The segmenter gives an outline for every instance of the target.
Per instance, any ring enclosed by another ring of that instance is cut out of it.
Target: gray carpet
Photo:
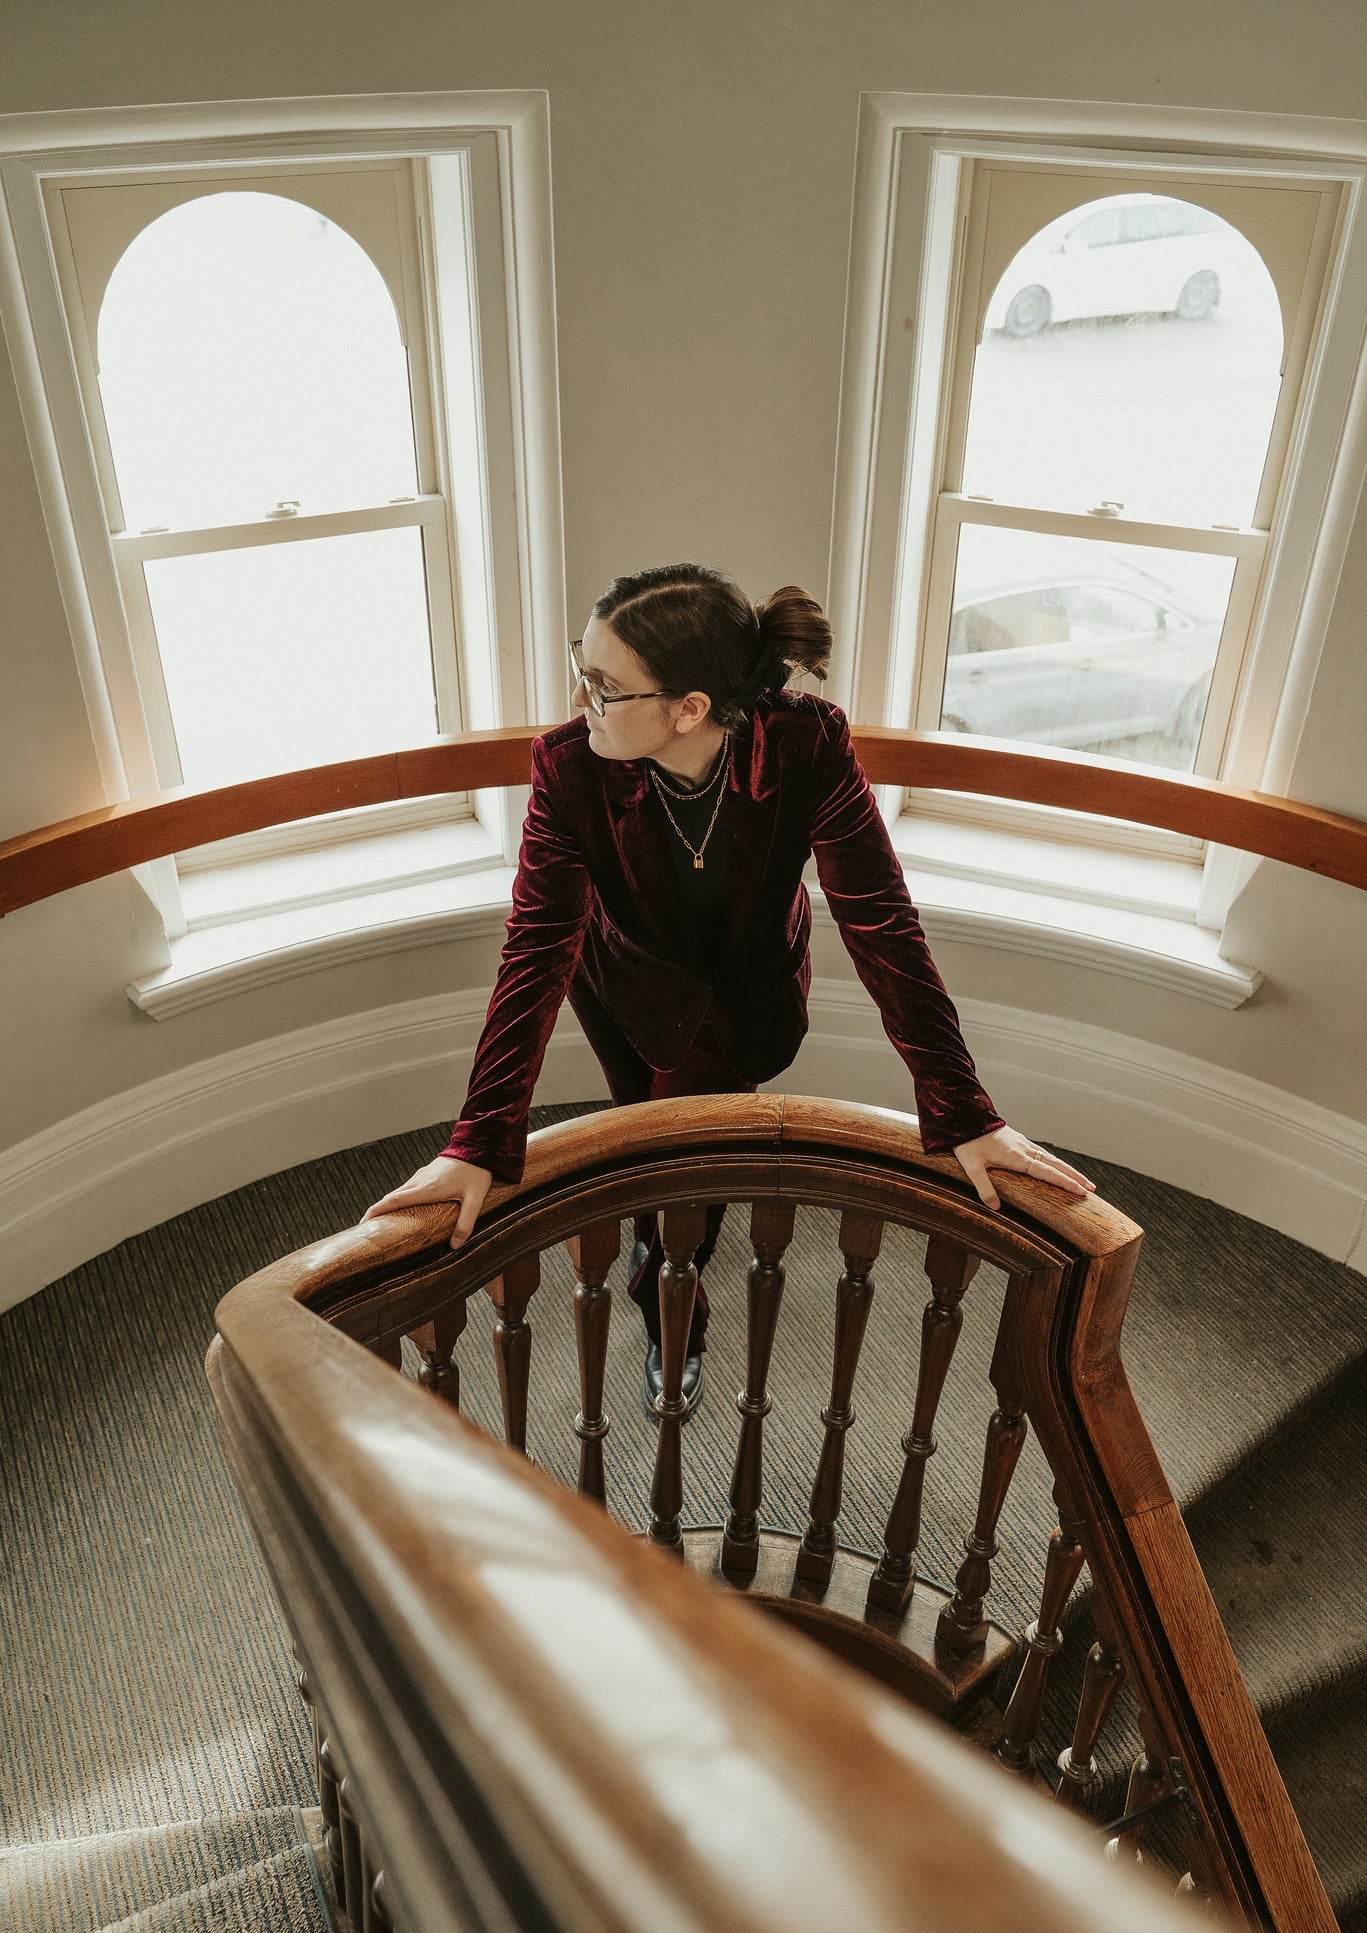
[[[0,1843],[26,1848],[60,1842],[311,1805],[306,1730],[291,1679],[288,1646],[215,1444],[201,1362],[218,1296],[264,1262],[342,1226],[443,1144],[436,1127],[278,1174],[126,1242],[0,1318],[5,1374],[0,1393],[0,1514],[6,1545],[0,1612],[17,1686],[0,1740]],[[1367,1903],[1367,1714],[1363,1692],[1367,1629],[1350,1578],[1361,1507],[1363,1358],[1367,1281],[1253,1222],[1125,1170],[1071,1155],[1147,1233],[1125,1344],[1133,1381],[1339,1909],[1351,1916]],[[897,1439],[909,1419],[925,1287],[918,1239],[889,1229],[856,1394],[860,1417],[849,1438],[843,1542],[875,1549],[898,1469]],[[829,1370],[836,1250],[832,1215],[802,1211],[773,1371],[766,1521],[802,1528]],[[928,1484],[923,1569],[947,1580],[972,1513],[990,1394],[985,1372],[1003,1284],[986,1269],[971,1289]],[[686,1518],[714,1522],[723,1511],[736,1423],[729,1397],[742,1378],[746,1210],[732,1210],[708,1276],[715,1314],[707,1359],[712,1393],[686,1433]],[[578,1451],[570,1426],[577,1402],[567,1262],[550,1255],[533,1309],[532,1454],[570,1480]],[[614,1316],[608,1375],[610,1505],[626,1523],[640,1524],[654,1433],[641,1414],[639,1320],[623,1298]],[[1028,1445],[1004,1518],[993,1613],[1010,1627],[1032,1616],[1052,1514],[1047,1471]],[[238,1865],[207,1836],[198,1880],[164,1925],[236,1927]],[[486,1309],[476,1309],[461,1354],[468,1411],[492,1428],[498,1413]],[[1117,1780],[1131,1746],[1121,1712],[1105,1761]],[[1078,1605],[1070,1654],[1085,1646],[1085,1604]],[[1048,1736],[1061,1742],[1067,1714],[1056,1700]],[[240,1923],[305,1926],[281,1912]]]
[[[168,1825],[136,1828],[0,1851],[0,1925],[9,1933],[64,1933],[76,1928],[111,1929],[193,1929],[193,1933],[225,1933],[240,1926],[280,1933],[317,1933],[322,1921],[318,1877],[302,1812],[290,1807]]]

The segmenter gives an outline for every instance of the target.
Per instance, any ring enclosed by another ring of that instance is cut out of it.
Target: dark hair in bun
[[[780,691],[794,671],[825,678],[833,642],[830,627],[819,604],[796,585],[785,586],[754,607],[736,583],[720,571],[702,565],[685,563],[654,567],[614,579],[593,606],[592,616],[610,625],[617,637],[641,660],[660,689],[675,696],[697,689],[710,697],[715,721],[733,731],[748,724],[760,694]]]

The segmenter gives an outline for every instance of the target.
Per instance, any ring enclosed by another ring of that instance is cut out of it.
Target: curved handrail
[[[1120,1635],[1141,1699],[1182,1764],[1208,1827],[1227,1903],[1288,1933],[1329,1933],[1334,1919],[1193,1550],[1127,1383],[1118,1343],[1141,1230],[1095,1196],[1077,1203],[1026,1177],[999,1175],[1003,1213],[984,1210],[950,1156],[925,1155],[909,1116],[847,1104],[757,1094],[649,1103],[557,1125],[531,1137],[523,1181],[491,1190],[475,1232],[456,1254],[447,1247],[454,1209],[416,1208],[359,1225],[275,1263],[229,1294],[218,1310],[219,1330],[235,1353],[249,1349],[256,1328],[273,1329],[285,1304],[303,1305],[289,1319],[296,1348],[304,1348],[310,1311],[381,1351],[521,1258],[596,1222],[678,1202],[773,1197],[855,1206],[944,1233],[1024,1282],[1011,1339],[1011,1370],[1057,1481],[1088,1526],[1087,1556]]]
[[[440,1208],[366,1224],[259,1273],[223,1299],[209,1365],[224,1441],[307,1664],[312,1695],[348,1751],[350,1801],[383,1857],[386,1891],[412,1933],[458,1925],[460,1895],[501,1901],[511,1925],[748,1933],[841,1927],[883,1933],[934,1924],[966,1933],[1178,1933],[1182,1923],[1155,1895],[1127,1884],[1034,1796],[897,1701],[716,1593],[415,1389],[314,1314],[308,1302],[445,1239],[451,1218]],[[781,1166],[787,1136],[810,1157],[883,1168],[892,1146],[907,1154],[905,1121],[759,1097],[635,1109],[631,1121],[580,1120],[533,1136],[525,1182],[500,1193],[459,1262],[468,1275],[528,1206],[605,1176],[614,1148],[635,1164],[701,1184],[718,1158]],[[1042,1187],[1007,1176],[1002,1190],[1016,1214],[995,1220],[999,1243],[1032,1243],[1061,1221],[1093,1252],[1132,1249],[1133,1225],[1093,1203],[1060,1214]],[[914,1167],[947,1172],[912,1148]]]
[[[0,843],[0,916],[86,882],[198,845],[344,809],[442,793],[528,783],[531,745],[544,726],[449,735],[402,751],[203,790],[180,788],[98,809]],[[857,725],[852,738],[872,783],[973,792],[1112,817],[1207,839],[1367,889],[1367,822],[1289,799],[1111,759],[1025,749],[1013,743],[952,733],[925,733]]]

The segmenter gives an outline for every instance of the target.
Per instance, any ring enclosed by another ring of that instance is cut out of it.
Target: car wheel
[[[1176,304],[1176,315],[1187,320],[1200,320],[1207,316],[1219,303],[1221,291],[1218,275],[1212,270],[1201,270],[1189,277],[1179,293]]]
[[[1042,285],[1031,285],[1018,291],[1008,307],[1003,324],[1006,333],[1017,338],[1026,338],[1037,334],[1045,328],[1050,321],[1052,310],[1052,301],[1048,291]]]

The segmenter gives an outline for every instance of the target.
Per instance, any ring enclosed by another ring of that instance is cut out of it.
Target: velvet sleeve
[[[517,1181],[522,1173],[532,1094],[557,1015],[579,958],[592,903],[592,889],[582,853],[555,809],[548,755],[540,740],[534,744],[532,786],[499,971],[474,1059],[464,1104],[443,1153],[489,1169],[499,1181]]]
[[[860,979],[877,1005],[885,1031],[913,1076],[922,1143],[928,1152],[944,1153],[1005,1124],[978,1080],[951,1001],[936,968],[875,798],[855,755],[844,717],[827,743],[819,778],[811,839],[821,886]]]

